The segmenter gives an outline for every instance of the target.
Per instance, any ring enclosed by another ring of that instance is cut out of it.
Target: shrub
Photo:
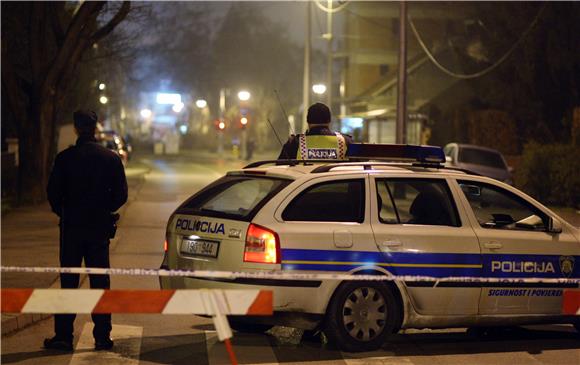
[[[520,165],[516,173],[516,186],[543,203],[565,206],[580,207],[580,147],[571,145],[556,144],[542,145],[535,143],[525,145]]]

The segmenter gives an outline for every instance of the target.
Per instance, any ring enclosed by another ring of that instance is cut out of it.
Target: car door
[[[276,211],[276,218],[279,223],[274,227],[279,235],[282,248],[282,270],[346,272],[363,265],[366,260],[376,255],[376,248],[368,222],[368,179],[365,174],[331,176],[309,180],[288,196]]]
[[[376,175],[371,178],[371,224],[375,237],[375,241],[383,256],[383,266],[395,275],[414,275],[436,277],[463,276],[478,276],[481,272],[481,261],[480,250],[477,239],[466,217],[463,207],[456,204],[457,194],[452,192],[446,179],[442,177],[387,177]],[[408,295],[416,311],[426,315],[477,315],[480,288],[458,283],[413,282],[408,280],[405,284]]]
[[[579,260],[580,247],[578,242],[565,225],[560,233],[549,231],[550,219],[559,220],[516,189],[504,187],[487,180],[473,179],[458,179],[459,187],[463,193],[462,200],[468,210],[468,214],[480,243],[482,254],[483,276],[495,278],[555,278],[578,277],[579,271],[574,262]],[[482,284],[483,289],[480,304],[480,314],[561,314],[562,291],[566,287],[577,287],[577,285],[528,282],[524,283],[508,282]]]

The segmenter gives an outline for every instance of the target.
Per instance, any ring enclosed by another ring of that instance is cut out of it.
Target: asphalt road
[[[557,326],[553,325],[500,329],[483,337],[478,337],[461,329],[430,331],[406,331],[398,334],[379,351],[370,353],[346,354],[332,349],[318,342],[300,342],[300,331],[279,327],[264,335],[250,335],[235,333],[233,343],[239,362],[246,364],[437,364],[580,364],[580,339],[571,326]],[[92,323],[88,315],[79,315],[75,324],[75,352],[67,354],[43,350],[41,346],[43,338],[52,336],[52,319],[43,321],[2,339],[1,364],[68,364],[72,365],[89,364],[189,364],[212,365],[229,363],[224,346],[217,341],[211,320],[192,316],[130,315],[113,315],[113,337],[116,346],[109,352],[93,352]],[[212,160],[202,161],[181,158],[163,159],[148,158],[138,164],[145,178],[138,191],[132,191],[134,198],[126,210],[119,229],[119,237],[111,254],[112,267],[158,268],[163,256],[163,241],[167,218],[180,202],[205,185],[219,177],[228,169],[240,164]],[[114,276],[111,281],[114,289],[131,288],[158,289],[157,277]]]

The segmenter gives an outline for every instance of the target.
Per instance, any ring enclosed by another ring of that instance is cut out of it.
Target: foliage
[[[535,143],[525,145],[521,162],[516,175],[516,185],[543,203],[554,204],[564,206],[580,207],[580,169],[578,163],[578,156],[580,156],[580,147],[571,145],[557,144],[542,145]]]
[[[72,85],[77,76],[77,68],[83,57],[101,40],[111,33],[118,24],[125,19],[131,8],[129,2],[107,4],[106,2],[85,2],[78,4],[63,2],[2,2],[2,117],[7,116],[16,122],[19,141],[21,196],[23,200],[41,201],[45,194],[44,188],[56,149],[57,128]]]
[[[580,104],[580,54],[578,50],[578,34],[580,34],[580,4],[572,2],[526,3],[492,3],[483,2],[475,4],[480,10],[478,14],[478,23],[481,29],[479,33],[485,47],[488,51],[490,60],[497,60],[520,36],[539,12],[538,23],[508,59],[497,69],[485,76],[468,82],[477,92],[478,102],[486,107],[507,111],[515,117],[518,123],[517,128],[524,140],[536,140],[544,143],[569,142],[572,109]]]
[[[518,153],[519,149],[515,123],[508,113],[502,111],[492,110],[483,110],[469,113],[468,122],[468,143],[473,144],[490,147],[498,150],[504,154],[510,155],[514,155]]]

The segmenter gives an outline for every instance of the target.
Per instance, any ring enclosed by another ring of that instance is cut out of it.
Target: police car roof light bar
[[[418,145],[386,144],[349,144],[346,156],[350,159],[372,159],[388,161],[404,161],[417,162],[423,164],[441,164],[445,163],[445,156],[442,148],[437,146]]]

